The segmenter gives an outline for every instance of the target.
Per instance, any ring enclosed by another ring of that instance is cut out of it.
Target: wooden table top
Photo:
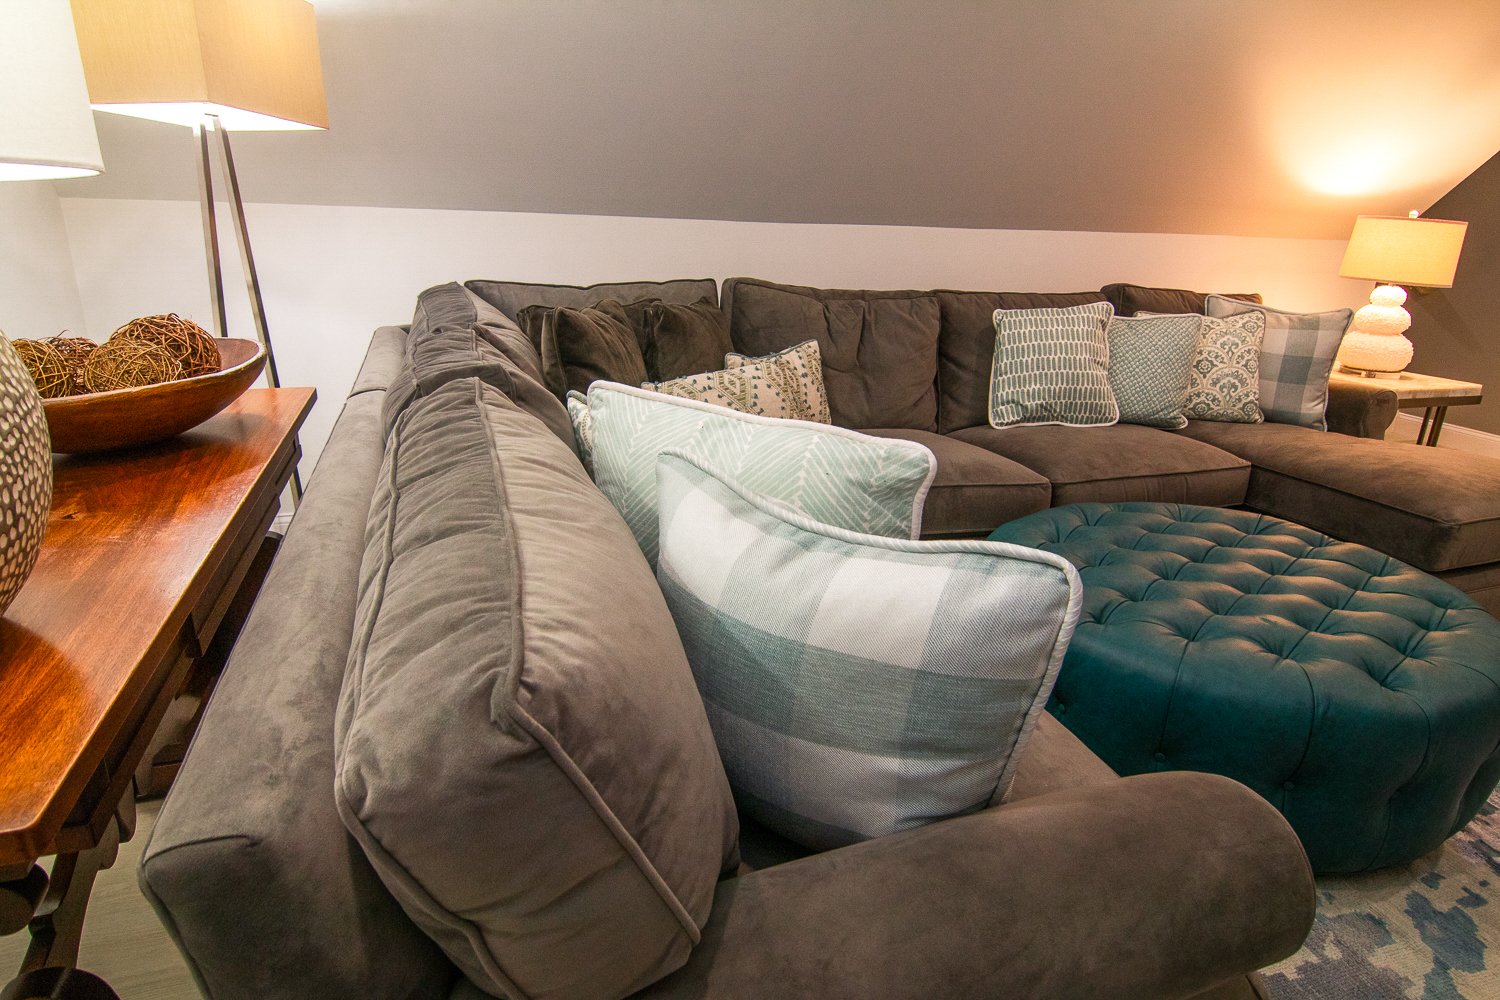
[[[286,453],[316,396],[311,388],[251,389],[218,415],[180,437],[158,445],[110,455],[54,457],[54,492],[46,536],[34,571],[0,623],[0,866],[42,857],[157,672],[169,668],[168,655],[242,520],[273,501],[281,487],[272,460]]]
[[[1479,402],[1483,392],[1483,384],[1450,379],[1407,371],[1393,374],[1379,374],[1369,377],[1336,369],[1330,374],[1330,381],[1357,384],[1368,386],[1374,385],[1394,391],[1400,400],[1445,399],[1455,404],[1465,402]]]

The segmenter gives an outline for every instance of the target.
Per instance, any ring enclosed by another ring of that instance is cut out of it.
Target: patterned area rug
[[[1364,875],[1319,878],[1317,921],[1302,951],[1265,971],[1266,986],[1274,1000],[1493,1000],[1500,997],[1500,795],[1497,791],[1470,824],[1436,851],[1404,867]]]

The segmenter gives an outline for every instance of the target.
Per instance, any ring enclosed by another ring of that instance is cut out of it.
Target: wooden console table
[[[1398,409],[1424,409],[1423,419],[1416,441],[1418,445],[1436,446],[1449,405],[1476,405],[1482,402],[1483,385],[1479,384],[1410,372],[1365,376],[1336,369],[1330,376],[1330,383],[1355,384],[1366,387],[1373,385],[1396,392]]]
[[[174,440],[142,449],[96,456],[55,456],[52,510],[36,568],[0,624],[0,935],[30,929],[31,941],[19,973],[0,993],[0,1000],[40,997],[115,998],[105,982],[75,968],[86,903],[97,871],[113,863],[118,845],[134,833],[134,773],[167,707],[194,664],[209,648],[258,555],[300,454],[296,435],[316,396],[313,389],[251,389],[218,416]],[[35,861],[56,855],[50,876]]]

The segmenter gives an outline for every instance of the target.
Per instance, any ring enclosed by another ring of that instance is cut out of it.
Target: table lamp
[[[0,6],[0,39],[6,39],[4,56],[0,60],[0,180],[34,180],[88,176],[102,172],[103,166],[73,25],[66,6],[51,0],[8,0]]]
[[[1410,363],[1414,347],[1404,334],[1412,322],[1404,304],[1408,295],[1404,287],[1451,288],[1468,222],[1420,218],[1414,210],[1408,217],[1358,215],[1339,272],[1341,276],[1377,281],[1370,303],[1357,311],[1341,344],[1337,360],[1346,369],[1371,377],[1383,373],[1399,373]]]
[[[192,127],[194,134],[207,266],[213,292],[213,323],[216,336],[227,335],[210,151],[211,136],[217,140],[256,333],[266,350],[266,379],[271,388],[281,385],[251,247],[229,136],[229,131],[326,129],[328,125],[313,6],[305,0],[71,0],[90,98],[96,110]],[[291,485],[293,502],[300,500],[301,480],[294,474]]]

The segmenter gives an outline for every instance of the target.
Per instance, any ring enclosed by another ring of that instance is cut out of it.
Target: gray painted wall
[[[1500,3],[1459,0],[1389,3],[1364,0],[1136,0],[1130,3],[1022,0],[319,0],[316,4],[331,122],[326,134],[246,134],[235,141],[246,198],[254,202],[491,210],[645,217],[1110,232],[1186,233],[1343,239],[1355,214],[1424,208],[1500,147]],[[67,185],[66,197],[195,199],[187,130],[99,115],[107,175]]]
[[[1423,213],[1432,217],[1466,220],[1470,223],[1452,288],[1409,295],[1408,308],[1414,320],[1409,335],[1416,347],[1411,369],[1425,373],[1484,383],[1487,399],[1480,406],[1449,409],[1448,422],[1500,435],[1500,153],[1495,156]]]

